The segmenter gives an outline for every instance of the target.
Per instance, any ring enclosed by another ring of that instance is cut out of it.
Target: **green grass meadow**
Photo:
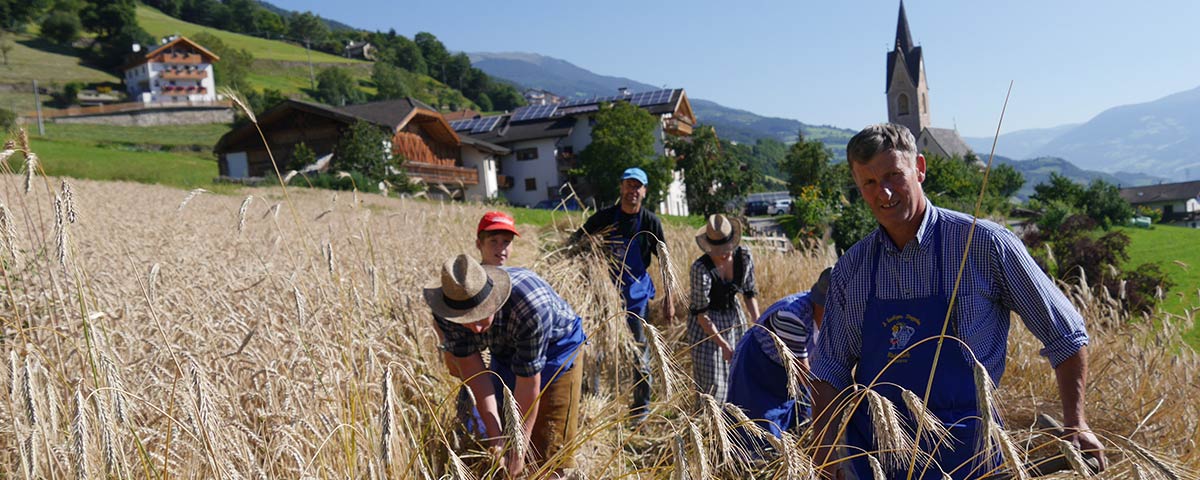
[[[1164,310],[1177,315],[1184,315],[1187,310],[1200,305],[1200,237],[1200,229],[1195,229],[1155,224],[1154,229],[1122,228],[1123,232],[1130,236],[1131,242],[1127,252],[1130,258],[1126,268],[1133,268],[1143,263],[1158,263],[1176,284],[1167,294],[1161,305]],[[1184,337],[1194,347],[1200,350],[1200,321]],[[1200,312],[1193,312],[1194,319]]]
[[[46,175],[98,180],[123,181],[165,185],[185,189],[201,187],[219,191],[232,190],[236,187],[211,182],[218,174],[217,162],[210,149],[229,126],[222,124],[145,127],[128,127],[101,125],[59,124],[47,123],[45,136],[37,135],[36,126],[26,125],[30,134],[31,149],[38,155],[40,164]],[[8,166],[15,172],[23,171],[24,158],[11,158]]]

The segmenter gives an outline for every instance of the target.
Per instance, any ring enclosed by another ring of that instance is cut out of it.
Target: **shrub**
[[[57,44],[64,45],[71,45],[79,36],[82,26],[79,16],[75,12],[60,10],[56,10],[45,18],[41,24],[40,29],[40,35],[50,41]]]
[[[0,132],[7,132],[11,130],[15,127],[17,115],[13,112],[4,108],[0,108]]]

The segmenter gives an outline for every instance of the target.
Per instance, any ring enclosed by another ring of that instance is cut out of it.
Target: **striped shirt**
[[[1015,311],[1044,347],[1040,352],[1055,367],[1076,353],[1089,342],[1082,317],[1066,297],[1040,269],[1016,236],[998,224],[981,219],[977,223],[951,317],[953,323],[946,333],[962,338],[998,385],[1004,371],[1011,311]],[[926,211],[915,239],[900,251],[880,227],[852,247],[837,263],[833,270],[821,332],[812,364],[813,374],[841,390],[852,383],[851,369],[859,362],[862,344],[861,327],[870,286],[869,275],[877,245],[883,246],[876,276],[876,296],[881,299],[922,298],[933,294],[937,254],[942,256],[941,282],[945,296],[952,290],[967,242],[973,216],[935,207],[926,199]],[[933,252],[933,229],[941,229],[941,252]]]
[[[817,335],[814,319],[813,305],[808,292],[803,292],[784,297],[770,306],[758,320],[758,324],[774,333],[788,348],[793,357],[801,359],[808,358],[810,353],[814,348]],[[753,336],[762,351],[775,362],[783,365],[783,360],[777,349],[774,341],[767,332],[759,328],[751,328],[749,334]]]
[[[435,315],[436,324],[444,334],[443,349],[458,357],[465,357],[489,349],[492,357],[508,363],[517,376],[530,377],[542,371],[547,362],[547,347],[552,344],[575,333],[575,329],[582,328],[579,318],[568,304],[553,289],[550,285],[530,270],[512,267],[499,267],[510,275],[512,288],[508,300],[496,315],[490,328],[477,335],[462,325],[447,321]]]

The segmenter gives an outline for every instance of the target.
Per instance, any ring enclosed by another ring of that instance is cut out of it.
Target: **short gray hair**
[[[871,125],[863,129],[852,138],[847,145],[847,161],[863,164],[867,163],[878,154],[894,150],[904,154],[909,157],[915,158],[917,153],[916,141],[913,135],[907,127],[893,123]]]

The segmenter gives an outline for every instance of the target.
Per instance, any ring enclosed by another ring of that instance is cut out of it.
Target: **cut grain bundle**
[[[506,385],[502,385],[503,389],[503,424],[504,435],[509,439],[508,452],[519,457],[526,457],[528,451],[526,433],[524,427],[523,417],[519,407],[511,391]]]
[[[20,259],[19,249],[17,243],[16,220],[12,213],[4,202],[0,200],[0,233],[3,237],[3,246],[12,260],[14,266],[18,266]]]
[[[693,458],[696,464],[696,476],[693,478],[703,479],[712,478],[709,463],[708,453],[702,436],[699,429],[694,423],[689,420],[684,420],[689,438],[694,449],[694,454]]]
[[[243,232],[245,225],[246,214],[250,205],[253,200],[253,194],[245,198],[241,205],[239,209],[238,216],[238,221],[237,230],[240,235]]]
[[[649,323],[643,320],[645,335],[650,348],[652,369],[658,371],[654,378],[658,380],[660,391],[664,393],[664,398],[669,400],[675,398],[675,392],[679,392],[683,387],[683,379],[678,366],[673,359],[659,330]]]
[[[188,193],[181,202],[177,208],[177,212],[181,212],[187,204],[191,201],[197,196],[202,193],[207,193],[208,191],[202,188],[195,188]]]
[[[704,393],[699,393],[701,401],[708,423],[710,437],[715,445],[714,451],[718,454],[717,467],[729,466],[733,458],[733,446],[730,439],[728,420],[721,407],[711,395]]]
[[[890,400],[872,389],[866,389],[865,394],[874,437],[879,449],[876,454],[890,471],[899,471],[909,466],[907,455],[914,455],[915,447],[912,439],[904,430],[901,417],[894,403]]]
[[[902,388],[902,398],[912,418],[916,419],[917,429],[920,433],[920,438],[916,440],[932,449],[939,446],[954,447],[947,442],[951,437],[947,428],[926,406],[924,402],[913,392]]]
[[[393,440],[395,436],[394,430],[396,425],[395,410],[393,391],[392,371],[389,365],[385,371],[382,383],[382,407],[380,417],[380,429],[381,433],[380,446],[380,464],[386,471],[393,462],[393,457],[396,453]]]
[[[88,440],[89,431],[86,404],[80,391],[76,389],[74,396],[75,408],[71,431],[72,435],[72,458],[77,478],[89,478],[90,466]]]

